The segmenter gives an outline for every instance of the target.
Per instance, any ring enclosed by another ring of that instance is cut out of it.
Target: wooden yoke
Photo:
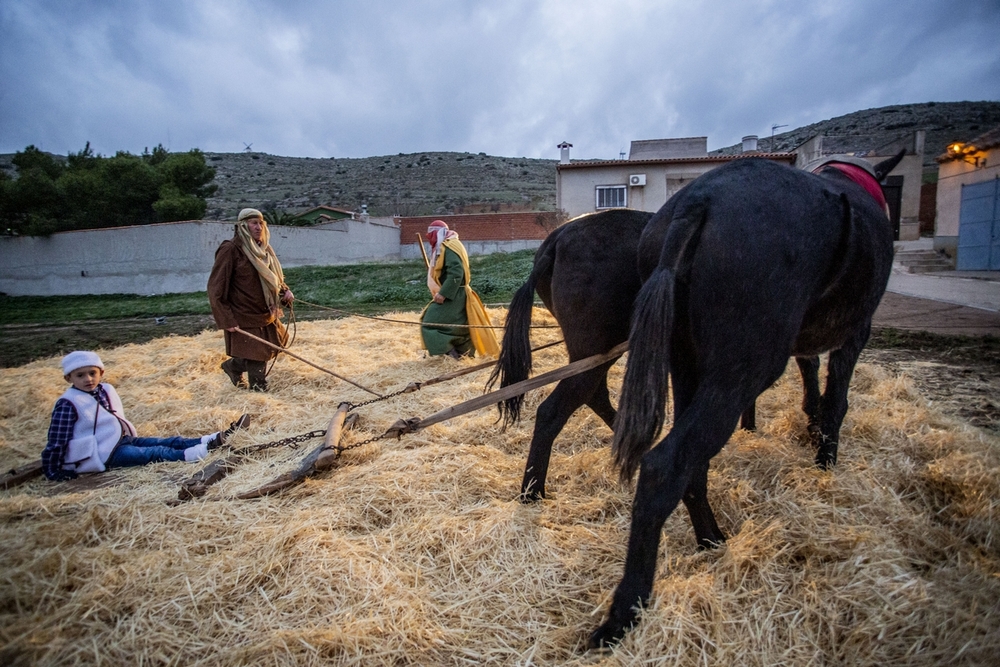
[[[284,474],[258,488],[238,495],[238,499],[252,499],[267,495],[299,483],[316,472],[331,468],[339,455],[338,445],[343,432],[346,419],[350,404],[345,402],[340,404],[337,411],[329,423],[326,436],[323,443],[307,455],[298,468],[289,473]]]

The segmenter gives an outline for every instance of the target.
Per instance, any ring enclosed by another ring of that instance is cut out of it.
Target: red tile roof
[[[726,162],[742,158],[755,157],[779,161],[794,162],[797,154],[792,152],[786,152],[764,153],[757,152],[753,153],[744,153],[736,155],[710,155],[695,157],[648,159],[644,160],[596,160],[572,162],[568,164],[557,164],[557,170],[603,166],[634,166],[697,163]]]

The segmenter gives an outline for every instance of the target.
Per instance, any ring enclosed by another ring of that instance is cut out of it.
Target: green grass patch
[[[205,292],[148,296],[119,294],[105,295],[83,295],[46,297],[28,296],[20,297],[0,296],[0,324],[63,324],[76,321],[99,320],[189,314],[205,314],[210,312]]]

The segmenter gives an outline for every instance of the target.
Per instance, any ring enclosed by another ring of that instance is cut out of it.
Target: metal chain
[[[338,456],[344,452],[347,451],[364,446],[385,438],[387,434],[381,434],[347,446],[337,446],[332,449],[337,449],[337,454]]]
[[[290,445],[293,449],[297,449],[297,445],[309,440],[326,436],[328,430],[322,429],[266,443],[248,446],[239,450],[241,454],[253,453],[267,449]],[[338,452],[338,456],[345,451],[357,448],[385,438],[387,434],[383,433],[351,445],[330,447]],[[351,411],[359,407],[407,393],[405,389],[398,392],[355,405],[349,404]]]
[[[238,453],[251,453],[281,446],[290,445],[294,448],[300,443],[316,438],[324,437],[328,431],[324,429],[322,430],[316,430],[306,433],[263,444],[253,445],[240,449]]]
[[[241,454],[247,454],[283,446],[291,446],[294,450],[301,443],[309,440],[326,436],[327,430],[323,429],[301,434],[266,443],[247,446],[237,451]],[[414,391],[412,384],[398,391],[358,403],[348,403],[348,409],[350,413],[362,407]],[[387,434],[382,434],[345,447],[340,446],[330,447],[338,452],[338,456],[345,451],[357,448],[384,438]]]
[[[242,453],[251,453],[281,446],[290,445],[295,449],[299,443],[320,437],[325,437],[327,430],[317,430],[271,442],[257,445],[252,445],[238,451]],[[418,390],[420,383],[412,383],[401,389],[394,392],[358,403],[347,402],[349,414],[360,408]],[[346,451],[357,448],[388,437],[390,431],[347,446],[336,446],[329,448],[336,450],[338,456]]]
[[[359,408],[398,396],[403,394],[412,392],[413,390],[409,384],[408,386],[398,391],[358,403],[354,403],[348,402],[348,409],[350,413]]]

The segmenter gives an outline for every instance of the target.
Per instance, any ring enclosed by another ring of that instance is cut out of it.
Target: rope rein
[[[371,399],[357,403],[347,402],[348,411],[352,413],[359,408],[419,390],[423,387],[451,380],[464,375],[494,366],[496,362],[487,362],[473,367],[421,382],[412,382],[402,389],[383,395],[334,372],[311,362],[289,351],[297,333],[297,321],[293,305],[289,303],[289,324],[294,330],[287,346],[279,346],[240,329],[236,332],[278,351],[286,354],[375,396]],[[419,429],[421,421],[418,417],[407,420],[400,419],[383,433],[349,445],[332,445],[326,448],[335,451],[338,459],[342,453],[394,436],[398,439]],[[338,313],[345,316],[359,317],[376,321],[423,326],[444,326],[462,328],[504,329],[505,326],[457,324],[438,324],[365,315],[306,301],[302,299],[295,299],[301,304],[319,309]],[[244,447],[234,452],[243,455],[285,446],[297,449],[299,444],[317,438],[325,437],[328,432],[325,428],[273,441]],[[533,352],[561,344],[560,340],[533,348]],[[535,329],[559,328],[559,325],[539,325],[529,327]],[[268,374],[275,363],[276,356],[268,370]]]
[[[504,326],[492,325],[481,325],[438,323],[430,323],[418,321],[404,320],[365,315],[332,307],[326,306],[305,301],[301,299],[295,299],[301,304],[327,311],[336,312],[344,315],[384,322],[422,326],[435,327],[465,328],[470,329],[474,328],[489,329],[504,329]],[[544,329],[559,328],[559,325],[536,325],[529,328],[534,329]]]
[[[419,390],[423,387],[451,380],[493,366],[495,362],[488,362],[479,365],[420,382],[412,382],[400,390],[358,403],[346,402],[349,413],[366,406]],[[421,424],[422,420],[418,418],[412,418],[407,420],[399,419],[383,433],[349,445],[333,445],[327,448],[335,451],[338,458],[343,452],[358,448],[389,437],[401,438],[405,434],[415,432]],[[284,446],[291,446],[294,450],[301,443],[312,439],[326,437],[328,430],[321,429],[265,443],[245,447],[237,451],[238,454],[246,454]],[[560,340],[534,347],[532,353],[561,344],[564,341]],[[498,391],[509,391],[509,387]],[[595,355],[592,359],[602,355]]]

